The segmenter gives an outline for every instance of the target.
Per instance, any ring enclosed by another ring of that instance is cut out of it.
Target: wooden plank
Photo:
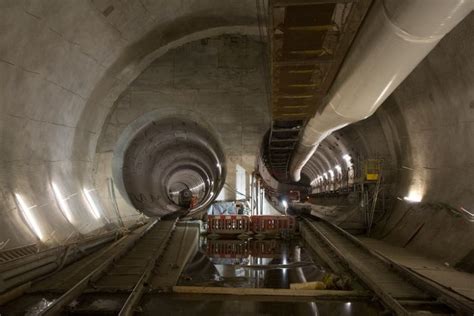
[[[330,56],[326,56],[328,57],[321,57],[312,59],[298,60],[285,60],[287,61],[278,60],[274,62],[274,65],[278,67],[292,66],[309,65],[314,65],[332,63],[334,62],[334,58]]]
[[[218,294],[246,296],[246,295],[281,296],[293,296],[316,297],[371,297],[368,293],[364,292],[356,291],[321,290],[301,290],[287,289],[265,288],[238,288],[216,287],[190,286],[173,286],[173,292],[177,293],[196,294]]]
[[[273,2],[273,7],[280,7],[295,6],[316,5],[324,4],[339,3],[349,3],[355,1],[353,0],[276,0],[274,1]]]

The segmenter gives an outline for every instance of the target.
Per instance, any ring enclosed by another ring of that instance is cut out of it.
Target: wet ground
[[[291,283],[297,283],[324,280],[325,276],[333,274],[326,269],[307,252],[301,240],[258,240],[254,239],[244,240],[211,240],[201,239],[198,252],[184,268],[177,285],[218,287],[289,288]],[[139,307],[139,315],[301,315],[380,315],[383,310],[379,305],[368,300],[326,299],[315,299],[311,297],[210,295],[198,294],[167,294],[151,292],[143,297]],[[128,293],[91,293],[81,296],[80,302],[74,301],[66,310],[66,314],[91,315],[98,313],[102,315],[116,315],[127,297]],[[39,293],[25,296],[0,308],[0,315],[25,315],[35,315],[52,301],[58,295],[52,294],[43,295]],[[345,285],[344,290],[358,290],[362,287],[353,280]]]
[[[328,275],[333,273],[326,269],[307,252],[301,240],[282,240],[278,239],[264,240],[249,239],[243,240],[202,239],[199,251],[187,265],[184,270],[177,285],[194,286],[271,288],[289,288],[291,283],[297,283],[323,280]],[[142,302],[142,311],[144,315],[151,315],[158,310],[170,315],[365,315],[380,315],[383,311],[379,305],[372,302],[361,300],[349,302],[343,299],[335,300],[316,300],[310,297],[305,298],[299,297],[244,296],[185,294],[173,295],[150,295],[145,297]],[[362,287],[353,281],[345,285],[347,290]]]
[[[240,287],[263,288],[289,288],[290,283],[296,283],[322,280],[327,272],[321,265],[314,261],[302,246],[300,241],[294,240],[289,241],[276,239],[264,240],[251,239],[247,240],[220,240],[202,239],[200,249],[195,256],[187,265],[182,274],[178,285],[197,286]]]
[[[345,316],[359,315],[362,316],[373,316],[382,314],[382,309],[375,304],[363,301],[353,301],[311,300],[292,297],[256,297],[213,295],[148,295],[142,300],[141,315],[168,315],[179,316],[200,315],[204,316],[225,315],[276,315],[287,316],[314,315]]]

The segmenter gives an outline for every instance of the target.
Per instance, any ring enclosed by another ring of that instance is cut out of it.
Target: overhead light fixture
[[[342,157],[346,162],[347,166],[350,167],[352,166],[352,157],[348,154],[343,155]]]
[[[336,169],[338,173],[342,173],[342,169],[340,165],[336,165],[335,168]]]
[[[52,182],[52,187],[57,201],[59,205],[60,209],[66,218],[71,224],[73,220],[72,213],[66,201],[66,200],[59,189],[55,182]]]
[[[84,190],[83,188],[84,195],[89,206],[89,209],[94,218],[99,219],[101,216],[98,208],[94,201],[92,196],[90,192],[93,190],[88,190],[84,188]]]
[[[332,180],[334,177],[334,171],[333,170],[329,170],[328,172]]]
[[[31,211],[31,209],[37,206],[38,205],[34,205],[29,207],[26,203],[21,195],[17,193],[14,193],[18,205],[24,217],[27,222],[29,227],[33,230],[34,234],[41,240],[45,239],[44,238],[43,232],[42,232],[39,224],[37,220]]]
[[[286,210],[288,207],[288,202],[286,200],[282,200],[281,205],[282,203],[282,205]]]

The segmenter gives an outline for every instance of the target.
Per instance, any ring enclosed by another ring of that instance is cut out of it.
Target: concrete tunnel
[[[179,205],[177,194],[186,187],[197,197],[197,204],[187,215],[202,212],[214,201],[235,200],[252,193],[252,177],[261,172],[269,204],[278,209],[277,197],[300,187],[309,197],[307,203],[295,203],[294,210],[309,209],[317,213],[333,212],[332,222],[355,230],[363,221],[357,211],[363,200],[350,195],[339,195],[327,187],[327,182],[337,171],[360,166],[367,159],[383,159],[384,211],[373,227],[373,238],[414,252],[470,274],[474,271],[474,16],[470,9],[416,66],[371,116],[333,131],[323,140],[301,169],[301,180],[296,182],[276,174],[265,156],[270,132],[276,121],[271,101],[273,87],[270,82],[267,24],[261,24],[267,15],[259,6],[269,9],[265,1],[163,1],[142,0],[138,1],[103,0],[79,1],[22,1],[0,0],[0,145],[1,149],[0,180],[0,247],[2,253],[33,246],[38,253],[95,236],[119,232],[155,217],[179,216],[189,211]],[[235,183],[245,183],[243,195]]]

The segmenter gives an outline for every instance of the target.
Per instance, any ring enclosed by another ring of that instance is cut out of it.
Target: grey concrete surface
[[[0,150],[2,154],[0,169],[1,202],[0,237],[4,249],[41,241],[48,246],[59,244],[74,235],[94,233],[117,222],[117,214],[111,206],[109,195],[97,191],[92,175],[97,171],[94,162],[97,142],[104,122],[113,103],[133,79],[157,57],[173,47],[181,45],[190,40],[228,32],[256,33],[255,3],[251,1],[226,2],[204,1],[84,1],[19,1],[1,0],[0,5],[0,93],[2,97],[0,106],[1,132]],[[72,214],[73,229],[61,212],[58,200],[66,200]],[[122,207],[120,211],[125,221],[134,222],[138,215],[134,209]],[[101,213],[97,220],[83,194],[84,189],[90,191],[89,195]],[[13,193],[19,194],[31,220],[26,220]],[[50,182],[55,182],[62,197],[56,198]],[[36,235],[31,228],[32,224],[37,226]],[[39,228],[41,238],[37,238]]]
[[[247,171],[253,170],[261,138],[269,123],[264,84],[262,50],[259,42],[255,0],[236,1],[188,0],[183,1],[61,0],[0,0],[0,218],[0,249],[7,249],[35,243],[48,247],[70,240],[132,224],[142,217],[122,193],[125,186],[113,173],[114,153],[120,147],[124,156],[129,144],[142,125],[132,125],[138,119],[155,114],[157,119],[173,115],[188,118],[206,128],[222,149],[228,174],[226,188],[236,182],[236,166],[240,165]],[[385,158],[386,178],[396,205],[383,225],[379,225],[376,236],[392,243],[454,264],[468,257],[474,238],[473,224],[459,214],[474,211],[474,100],[474,15],[471,14],[447,36],[394,93],[373,117],[339,131],[326,140],[304,171],[309,182],[327,168],[343,163],[341,156],[346,153],[363,158],[375,156]],[[402,199],[411,194],[422,195],[422,203],[410,204]],[[223,197],[235,194],[230,188]]]
[[[474,14],[472,13],[442,40],[439,44],[419,65],[372,117],[334,133],[325,140],[303,171],[311,181],[337,164],[345,165],[341,155],[350,154],[356,161],[371,158],[384,158],[383,172],[393,206],[384,221],[377,226],[376,236],[396,245],[421,253],[435,259],[440,259],[454,265],[467,257],[472,249],[474,237],[474,225],[469,220],[469,213],[474,214],[474,58]],[[422,203],[411,203],[403,199],[411,195],[419,196]]]
[[[157,137],[153,144],[153,150],[158,150],[156,161],[160,158],[159,148],[167,148],[164,142],[175,142],[176,136],[193,133],[185,130],[179,131],[179,127],[167,128],[167,136],[164,128],[160,135],[157,130],[164,124],[159,121],[171,117],[178,117],[192,121],[209,131],[209,137],[215,138],[225,157],[221,162],[223,168],[227,170],[225,187],[221,198],[226,199],[236,198],[232,190],[236,185],[236,166],[239,165],[250,174],[254,169],[261,140],[269,125],[269,114],[267,109],[264,88],[262,47],[260,42],[254,37],[238,35],[225,35],[191,42],[171,51],[154,61],[122,94],[116,102],[105,124],[97,149],[97,161],[101,171],[96,174],[97,184],[109,177],[110,167],[101,167],[118,164],[114,177],[116,184],[121,182],[122,166],[127,168],[127,162],[122,160],[120,151],[129,146],[135,134],[152,121],[157,125],[152,132],[141,132],[150,135],[156,133]],[[169,153],[161,154],[163,159],[176,159],[179,152],[184,153],[191,158],[192,154],[183,147],[175,155]],[[146,192],[142,190],[137,190],[133,196]],[[166,202],[156,208],[166,209]],[[164,195],[155,191],[154,195]],[[213,182],[219,183],[215,176]],[[214,189],[216,195],[220,191]],[[162,170],[170,168],[163,166]],[[164,176],[158,172],[158,177]],[[133,131],[128,130],[133,126]]]

